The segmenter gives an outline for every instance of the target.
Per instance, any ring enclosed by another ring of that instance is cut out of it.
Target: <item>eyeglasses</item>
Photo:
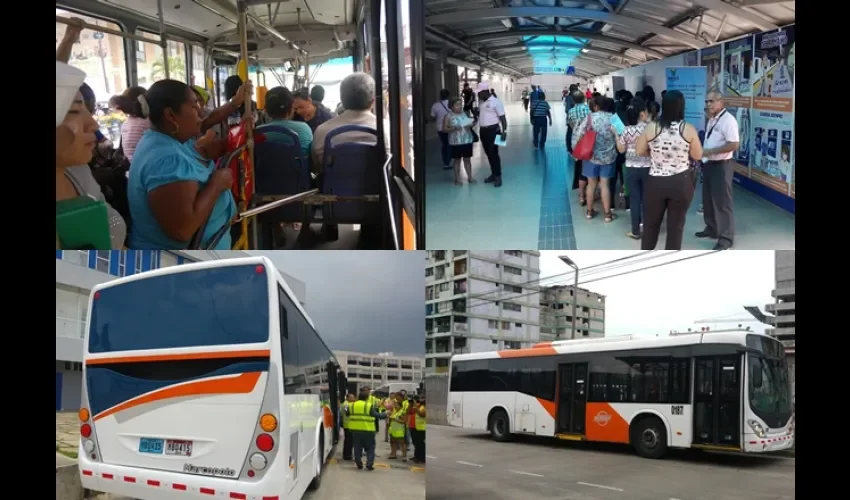
[[[705,103],[708,104],[712,104],[717,101],[714,100],[706,100]]]

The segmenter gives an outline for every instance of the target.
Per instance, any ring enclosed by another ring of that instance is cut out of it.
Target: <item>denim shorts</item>
[[[582,161],[582,175],[589,179],[592,178],[610,178],[614,177],[615,171],[615,163],[601,165],[593,163],[589,161]]]

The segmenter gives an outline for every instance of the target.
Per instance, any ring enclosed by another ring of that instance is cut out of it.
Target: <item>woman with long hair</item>
[[[683,94],[678,91],[669,91],[665,96],[659,121],[649,123],[637,141],[635,148],[636,154],[650,157],[650,169],[645,188],[644,213],[644,226],[641,242],[641,250],[655,250],[662,222],[666,212],[667,224],[667,236],[665,248],[669,250],[680,250],[681,246],[687,211],[694,195],[696,174],[689,159],[700,160],[703,154],[703,149],[694,126],[684,121],[685,101]]]

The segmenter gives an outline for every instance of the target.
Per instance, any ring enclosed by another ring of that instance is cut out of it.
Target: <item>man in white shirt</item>
[[[723,95],[713,90],[706,97],[706,108],[710,118],[706,126],[703,163],[703,198],[705,229],[695,234],[700,238],[713,238],[718,240],[714,250],[723,250],[731,248],[734,240],[733,185],[734,168],[732,159],[734,152],[738,150],[740,140],[737,119],[726,110]]]
[[[504,105],[497,97],[491,95],[488,82],[481,82],[478,86],[480,139],[483,148],[491,168],[491,175],[485,179],[484,183],[493,183],[495,188],[501,187],[502,183],[501,160],[499,156],[498,147],[494,144],[497,136],[501,135],[502,140],[506,140],[506,132],[507,124]]]
[[[441,141],[441,156],[443,164],[443,168],[448,170],[453,168],[453,163],[450,151],[448,137],[448,133],[443,131],[444,120],[446,115],[449,114],[449,102],[450,94],[447,89],[440,90],[440,100],[433,104],[431,110],[431,118],[435,119],[437,131]]]

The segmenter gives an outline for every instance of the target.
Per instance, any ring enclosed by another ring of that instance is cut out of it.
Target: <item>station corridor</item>
[[[601,216],[588,221],[578,203],[577,191],[571,191],[573,162],[565,149],[566,121],[563,103],[551,102],[553,121],[544,151],[533,149],[530,122],[520,103],[506,104],[508,125],[507,147],[500,148],[503,168],[503,187],[497,188],[482,182],[489,174],[489,165],[480,144],[476,144],[472,160],[473,174],[479,184],[458,186],[453,185],[453,171],[442,169],[438,138],[428,141],[426,183],[426,220],[427,249],[461,248],[466,249],[544,249],[571,250],[640,249],[640,242],[625,236],[629,229],[629,215],[625,210],[617,210],[618,219],[606,224]],[[736,233],[734,249],[795,249],[795,216],[751,193],[736,186],[734,190]],[[704,228],[703,217],[696,212],[702,198],[699,185],[686,222],[683,249],[711,249],[716,241],[696,239],[694,233]],[[663,225],[657,248],[663,250],[666,233]]]

